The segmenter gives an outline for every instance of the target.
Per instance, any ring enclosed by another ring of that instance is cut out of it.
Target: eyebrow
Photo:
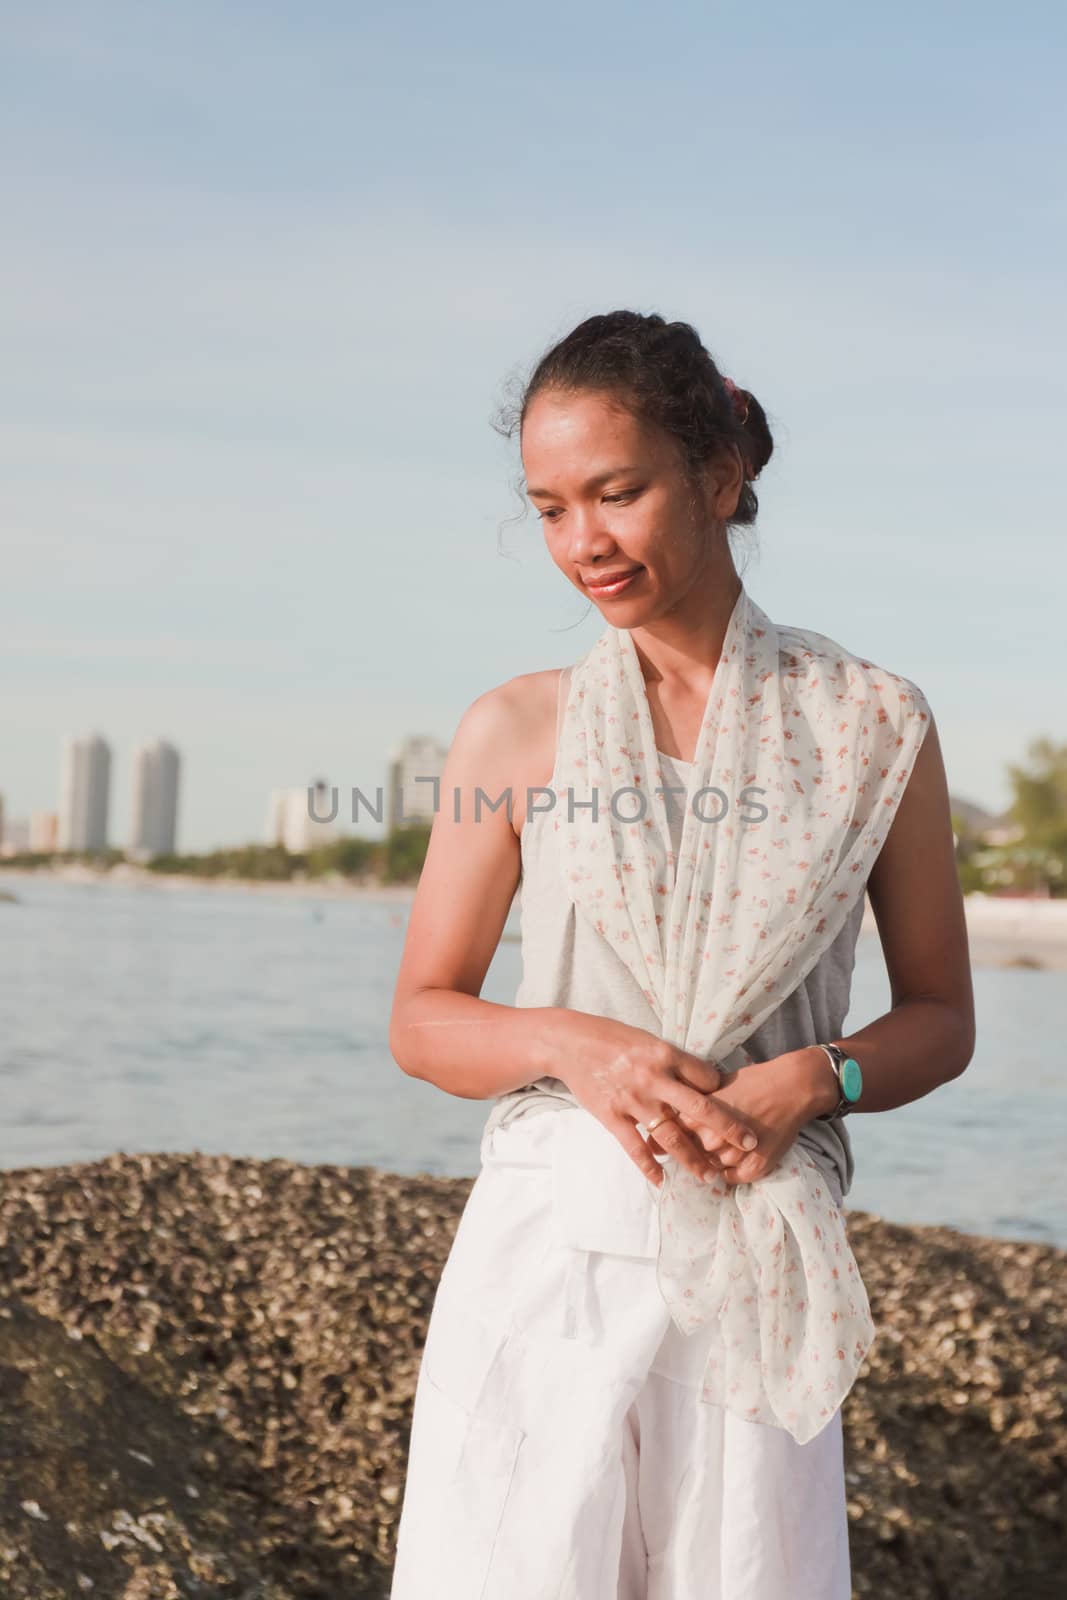
[[[582,487],[587,490],[591,490],[601,486],[613,478],[624,475],[638,473],[641,469],[635,466],[619,466],[600,473],[588,479]],[[532,498],[554,498],[554,492],[548,489],[528,487],[526,492]]]

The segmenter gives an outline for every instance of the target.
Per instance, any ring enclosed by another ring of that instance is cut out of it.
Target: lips
[[[639,566],[629,569],[619,569],[613,572],[599,573],[588,579],[582,579],[586,588],[596,594],[621,592],[622,588],[628,586],[630,580],[638,576],[644,569]]]

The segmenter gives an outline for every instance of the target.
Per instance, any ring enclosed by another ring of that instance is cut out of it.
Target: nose
[[[616,548],[614,540],[601,521],[598,506],[588,510],[576,505],[569,516],[567,555],[571,563],[580,566],[591,567],[597,559],[612,554]]]

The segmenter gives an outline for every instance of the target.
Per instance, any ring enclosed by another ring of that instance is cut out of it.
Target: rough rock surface
[[[186,1600],[186,1596],[252,1600],[378,1600],[386,1594],[403,1481],[411,1400],[434,1287],[472,1181],[225,1157],[119,1154],[97,1163],[0,1173],[0,1585],[5,1600]],[[1067,1433],[1065,1427],[1067,1252],[1035,1244],[972,1237],[946,1228],[902,1227],[851,1211],[848,1225],[880,1333],[844,1410],[855,1593],[923,1600],[1039,1600],[1061,1594],[1067,1547]]]

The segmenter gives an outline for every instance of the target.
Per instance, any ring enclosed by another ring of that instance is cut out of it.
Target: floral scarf
[[[675,862],[644,678],[631,632],[610,626],[574,667],[560,738],[557,790],[563,798],[559,835],[566,892],[630,970],[657,1017],[662,1035],[694,1055],[725,1067],[748,1058],[737,1049],[806,977],[835,938],[865,887],[930,722],[929,705],[915,684],[854,655],[821,633],[773,624],[741,585],[711,684],[689,780],[680,848]],[[673,1160],[665,1164],[659,1204],[658,1286],[680,1331],[687,1334],[718,1317],[724,1336],[705,1368],[701,1397],[756,1421],[784,1427],[802,1444],[826,1425],[849,1390],[875,1335],[868,1300],[838,1207],[816,1163],[797,1141],[767,1176],[749,1185],[704,1184]]]

